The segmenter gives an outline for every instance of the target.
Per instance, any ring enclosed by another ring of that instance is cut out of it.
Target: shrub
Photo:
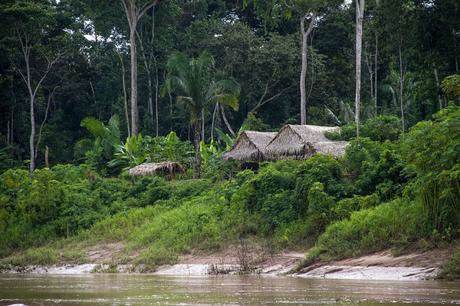
[[[254,217],[261,220],[260,226],[262,227],[262,232],[271,232],[282,223],[288,222],[293,220],[297,217],[294,206],[294,200],[292,197],[292,192],[288,191],[294,189],[294,177],[292,172],[282,172],[276,169],[276,163],[272,165],[268,165],[262,168],[259,174],[255,175],[251,175],[246,172],[246,178],[239,188],[236,188],[235,192],[231,198],[231,202],[236,206],[247,211],[251,214],[255,215]]]
[[[347,175],[353,182],[354,192],[363,195],[370,194],[379,191],[381,197],[386,200],[390,200],[400,195],[403,187],[407,180],[403,173],[404,165],[397,144],[389,142],[381,143],[365,138],[351,141],[347,148],[343,164]]]
[[[398,117],[389,115],[380,115],[372,118],[366,121],[363,125],[360,131],[363,137],[367,137],[375,141],[383,142],[388,140],[391,141],[397,141],[402,131],[402,127],[400,119]]]
[[[401,127],[402,127],[401,123],[398,117],[393,116],[389,115],[381,115],[371,118],[364,122],[360,128],[360,136],[368,138],[374,141],[383,142],[388,140],[391,141],[397,141],[402,131]],[[332,140],[350,140],[356,137],[356,125],[353,123],[351,123],[341,127],[340,133],[334,132],[327,133],[327,137]]]
[[[294,193],[295,205],[296,213],[301,216],[305,216],[309,205],[308,193],[315,182],[320,182],[323,186],[324,192],[335,197],[341,197],[347,194],[349,187],[342,181],[342,172],[340,162],[332,157],[318,154],[300,164],[297,171],[295,172],[296,182]]]
[[[407,135],[403,143],[403,156],[406,163],[406,172],[415,177],[414,183],[409,186],[427,210],[430,217],[428,225],[430,230],[444,231],[449,228],[457,228],[460,224],[460,106],[450,106],[435,115],[433,122],[419,122]]]
[[[315,182],[310,189],[308,193],[308,199],[307,222],[306,220],[307,227],[307,231],[309,235],[310,241],[314,241],[324,230],[327,225],[333,218],[332,214],[336,199],[324,192],[324,188],[323,183]]]
[[[383,204],[374,208],[367,209],[352,213],[351,217],[345,220],[339,221],[328,226],[323,234],[319,237],[317,245],[323,253],[322,259],[337,259],[356,256],[382,250],[386,248],[397,246],[402,246],[415,241],[425,233],[421,230],[425,221],[421,207],[416,203],[407,203],[402,199],[398,199],[389,203]]]
[[[356,195],[350,198],[346,198],[338,201],[336,206],[331,209],[335,219],[341,220],[349,218],[353,212],[374,207],[380,204],[380,198],[376,193],[366,196],[362,196]]]
[[[31,176],[26,170],[12,169],[7,171],[0,176],[0,228],[4,234],[0,235],[0,255],[6,255],[15,250],[34,246],[38,246],[60,237],[68,237],[90,227],[97,221],[110,214],[128,209],[130,203],[126,203],[132,189],[140,192],[134,196],[139,197],[146,185],[134,185],[128,181],[121,179],[106,179],[91,175],[87,168],[68,165],[58,165],[50,169],[37,169]]]
[[[444,278],[451,280],[460,279],[460,247],[458,247],[448,262],[448,263],[443,266],[440,274],[439,277]]]

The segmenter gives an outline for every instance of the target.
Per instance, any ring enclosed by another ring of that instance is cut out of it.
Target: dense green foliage
[[[9,262],[47,264],[59,261],[82,261],[82,252],[57,250],[67,243],[123,242],[129,259],[152,266],[175,261],[179,254],[195,250],[214,250],[248,237],[266,241],[273,249],[313,247],[309,259],[331,259],[362,254],[392,247],[404,247],[425,239],[451,242],[460,237],[460,83],[459,79],[460,7],[458,0],[429,1],[409,0],[368,1],[364,24],[361,127],[358,139],[351,102],[354,98],[354,2],[331,1],[160,1],[139,20],[136,36],[139,67],[130,65],[130,35],[121,1],[63,0],[3,0],[0,7],[0,67],[0,258],[22,251]],[[258,171],[244,170],[236,163],[223,161],[222,153],[232,147],[239,132],[246,130],[277,131],[282,125],[299,122],[299,85],[300,64],[299,19],[315,9],[318,18],[308,42],[307,99],[307,124],[340,125],[341,132],[328,134],[329,139],[350,141],[343,159],[319,154],[304,161],[280,161],[261,164]],[[188,170],[176,176],[134,178],[127,176],[127,169],[145,162],[176,161]],[[128,76],[138,67],[139,134],[131,135]],[[458,275],[458,251],[445,270],[449,278]],[[204,178],[191,180],[193,167]],[[35,161],[38,167],[34,172],[24,170]]]
[[[326,254],[325,258],[329,257],[333,259],[351,257],[361,255],[388,248],[406,246],[411,243],[424,236],[424,229],[425,216],[421,213],[422,209],[414,203],[408,203],[406,199],[398,199],[388,203],[383,204],[375,208],[366,209],[353,213],[350,218],[330,225],[320,238],[317,247]]]
[[[453,280],[454,279],[460,279],[460,247],[458,247],[455,251],[452,257],[448,263],[443,267],[443,271],[441,272],[440,277]]]
[[[352,141],[343,160],[318,154],[305,161],[282,161],[264,164],[257,174],[250,170],[241,171],[228,180],[216,179],[165,181],[158,177],[137,179],[101,177],[87,166],[58,165],[50,169],[36,170],[31,177],[26,170],[8,170],[1,175],[0,227],[3,233],[0,243],[3,257],[14,251],[43,245],[61,238],[72,237],[90,244],[102,241],[126,242],[128,252],[139,252],[136,262],[153,266],[164,263],[174,262],[179,254],[196,250],[216,250],[243,237],[256,237],[269,241],[273,249],[315,247],[311,254],[322,259],[332,259],[359,255],[388,248],[404,248],[422,239],[452,241],[460,236],[458,221],[459,205],[458,189],[446,187],[458,185],[458,159],[459,137],[450,138],[460,125],[459,107],[450,106],[435,116],[435,120],[420,123],[398,140],[379,142],[364,138]],[[61,254],[53,249],[38,249],[29,251],[17,259],[18,263],[72,259],[81,261],[81,253]],[[441,183],[445,187],[441,193],[432,192],[428,188],[439,188]],[[442,165],[435,166],[437,159],[442,159]],[[432,195],[428,202],[425,193]],[[217,167],[214,171],[227,171]]]
[[[235,111],[228,108],[224,110],[226,117],[211,104],[203,105],[203,114],[194,119],[204,119],[204,142],[208,143],[218,128],[228,133],[230,128],[237,132],[249,114],[255,112],[267,126],[258,124],[249,127],[264,130],[278,129],[282,124],[299,122],[299,83],[300,65],[299,19],[309,10],[318,8],[318,20],[308,46],[308,65],[306,86],[308,90],[308,124],[346,124],[353,121],[352,103],[354,96],[354,3],[344,4],[340,1],[300,1],[288,6],[289,1],[231,1],[219,0],[194,2],[169,0],[160,2],[138,21],[138,87],[140,132],[144,135],[164,136],[174,130],[181,140],[193,141],[190,107],[175,103],[176,97],[191,96],[177,89],[169,95],[165,89],[168,78],[168,60],[174,54],[182,54],[182,58],[198,58],[205,49],[214,60],[214,79],[233,79],[240,85],[239,110]],[[105,123],[115,114],[119,119],[121,140],[125,140],[128,135],[130,63],[128,23],[120,1],[60,0],[4,0],[0,7],[0,52],[5,55],[0,60],[0,169],[12,166],[26,166],[30,155],[28,143],[30,131],[29,91],[21,75],[26,75],[26,64],[21,44],[27,40],[30,44],[29,63],[33,87],[37,85],[47,68],[48,61],[58,58],[36,91],[35,119],[37,126],[37,165],[45,165],[45,147],[49,147],[49,163],[81,162],[81,155],[74,156],[74,144],[89,134],[79,125],[84,118],[93,117]],[[458,102],[460,8],[457,0],[429,1],[408,0],[402,1],[367,2],[364,24],[362,92],[363,119],[370,119],[378,115],[401,117],[400,100],[405,119],[405,130],[419,121],[427,119],[451,100]],[[381,130],[374,140],[393,139],[398,135],[393,124],[391,131],[379,126],[368,127]],[[202,88],[211,88],[207,82]],[[400,76],[404,80],[400,89]],[[396,123],[394,117],[388,123]],[[364,130],[363,135],[371,135]]]

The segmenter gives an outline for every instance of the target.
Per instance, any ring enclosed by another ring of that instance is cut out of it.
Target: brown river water
[[[460,304],[460,282],[416,281],[397,282],[315,279],[301,279],[290,277],[258,276],[210,276],[188,277],[170,277],[150,275],[102,274],[74,275],[36,275],[0,274],[0,305],[20,304],[25,305],[306,305],[329,304],[348,305],[423,305]]]

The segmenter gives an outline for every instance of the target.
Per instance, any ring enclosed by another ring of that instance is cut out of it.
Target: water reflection
[[[460,283],[438,282],[392,282],[329,280],[309,280],[284,277],[232,276],[198,277],[170,277],[146,275],[97,274],[93,275],[56,276],[48,275],[0,275],[0,305],[19,303],[30,305],[79,305],[213,305],[217,304],[234,305],[334,304],[392,305],[413,304],[422,305],[445,304],[460,304]]]

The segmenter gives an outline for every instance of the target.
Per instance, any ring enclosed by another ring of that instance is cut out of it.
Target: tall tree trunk
[[[404,108],[403,102],[404,82],[404,70],[402,57],[401,42],[400,43],[398,48],[399,58],[399,68],[400,72],[399,81],[399,92],[400,106],[401,118],[402,128],[403,134],[405,131],[405,127]]]
[[[48,62],[46,69],[43,73],[38,81],[34,85],[33,83],[30,62],[30,54],[32,47],[27,33],[21,32],[19,28],[16,28],[17,36],[20,42],[21,50],[25,65],[25,73],[20,69],[17,70],[24,82],[27,88],[29,96],[29,100],[30,122],[31,126],[29,139],[30,161],[29,170],[31,174],[35,169],[36,162],[35,151],[35,136],[36,132],[35,113],[35,102],[37,93],[50,70],[57,61],[61,55],[57,54],[54,60]]]
[[[129,27],[130,31],[130,35],[131,79],[131,129],[132,133],[130,134],[137,136],[139,128],[138,94],[137,81],[138,73],[137,60],[136,37],[136,33],[137,25],[141,17],[151,8],[155,6],[158,0],[149,1],[143,5],[139,6],[136,0],[121,0],[125,12]]]
[[[12,102],[13,102],[11,106],[10,125],[10,134],[8,134],[9,143],[10,145],[14,143],[14,110],[16,103],[16,97],[14,89],[14,78],[11,78],[11,86]]]
[[[148,105],[147,103],[148,114],[150,118],[150,125],[153,131],[155,125],[156,125],[155,133],[158,137],[158,125],[159,124],[154,124],[158,122],[158,117],[156,122],[154,118],[153,101],[153,91],[152,70],[151,72],[152,64],[152,52],[149,52],[149,58],[147,58],[147,53],[144,47],[143,41],[143,37],[136,30],[136,35],[138,40],[144,65],[145,70],[147,75],[148,89]],[[158,78],[158,72],[156,60],[155,59],[156,77],[156,89],[155,94],[156,94],[155,98],[157,103]],[[153,37],[150,43],[151,45],[153,42]]]
[[[11,132],[10,139],[10,144],[13,144],[14,142],[14,111],[14,107],[11,112],[11,125],[10,134]]]
[[[29,140],[30,160],[29,170],[31,174],[35,169],[35,145],[34,145],[36,129],[35,124],[34,114],[35,114],[34,108],[35,98],[32,94],[30,97],[30,121],[31,127]]]
[[[159,73],[158,64],[155,56],[152,50],[150,53],[150,61],[154,60],[155,64],[156,77],[155,90],[155,113],[156,135],[158,138],[159,134],[159,110],[158,103],[159,79]],[[151,34],[151,39],[150,44],[153,46],[155,38],[155,6],[153,6],[152,9],[152,13]]]
[[[440,84],[439,80],[438,71],[434,63],[433,64],[433,69],[436,86],[438,102],[440,111],[443,107],[442,100],[442,98],[440,94]]]
[[[375,46],[374,65],[374,99],[375,115],[378,115],[378,57],[379,53],[378,44],[379,40],[378,39],[378,34],[376,30],[375,35]]]
[[[300,85],[301,100],[300,102],[301,124],[304,125],[306,124],[307,107],[306,102],[306,85],[307,63],[307,44],[308,38],[311,33],[313,29],[314,24],[316,20],[316,12],[313,12],[311,18],[310,23],[308,29],[305,29],[305,21],[309,14],[305,14],[305,15],[301,17],[300,21],[301,39],[302,49],[301,58],[302,62],[301,66]]]
[[[368,51],[370,49],[366,43],[364,50],[364,58],[368,71],[370,87],[370,94],[371,100],[374,100],[374,76],[373,65],[371,62],[371,56]]]
[[[44,154],[45,162],[45,167],[47,168],[51,167],[49,165],[49,148],[46,144],[45,149],[45,156]]]
[[[454,45],[454,57],[456,73],[459,73],[459,63],[457,51],[457,43],[456,32],[454,28],[452,30]]]
[[[170,90],[168,90],[169,104],[169,109],[170,121],[169,119],[170,127],[170,131],[174,130],[173,129],[173,99]],[[163,79],[166,79],[166,71],[164,71]]]
[[[150,68],[147,64],[146,67],[148,91],[148,111],[151,123],[152,129],[155,124],[153,106],[153,85],[152,78],[150,70]]]
[[[137,137],[138,133],[138,120],[139,118],[138,105],[137,77],[138,75],[137,62],[136,37],[135,35],[136,29],[136,24],[132,24],[134,25],[130,25],[130,47],[131,69],[131,134]]]
[[[205,119],[204,108],[201,112],[201,138],[204,142],[205,138]]]
[[[48,116],[51,103],[54,93],[58,86],[57,86],[53,88],[53,89],[49,94],[47,101],[47,105],[45,110],[45,114],[39,129],[37,143],[36,141],[35,148],[35,158],[37,161],[38,157],[38,151],[40,144],[42,136],[43,129],[46,123]]]
[[[158,97],[159,85],[159,78],[158,69],[157,65],[155,65],[156,69],[155,88],[155,128],[157,138],[159,135],[159,104],[158,106],[159,101]]]
[[[222,117],[225,124],[227,128],[233,137],[234,136],[236,135],[229,122],[227,119],[226,115],[225,114],[224,106],[222,105],[220,105]]]
[[[216,103],[214,109],[212,116],[211,125],[211,141],[214,140],[214,132],[216,116],[218,114],[219,104],[220,103]]]
[[[359,138],[360,115],[361,101],[361,64],[362,46],[363,26],[364,10],[365,4],[365,0],[356,0],[356,66],[355,77],[356,81],[355,96],[355,118],[357,137]]]
[[[120,61],[122,70],[122,86],[123,90],[124,106],[124,111],[125,119],[127,127],[127,134],[129,138],[131,134],[130,125],[129,112],[128,108],[127,95],[126,85],[125,76],[125,68],[123,59],[121,54],[117,51]]]
[[[194,169],[193,178],[200,178],[201,174],[201,160],[200,143],[201,139],[200,138],[201,133],[200,130],[201,130],[200,125],[200,120],[198,120],[192,124],[192,126],[194,141],[193,139],[195,152]]]
[[[11,145],[10,144],[10,120],[8,120],[7,123],[7,146]]]

